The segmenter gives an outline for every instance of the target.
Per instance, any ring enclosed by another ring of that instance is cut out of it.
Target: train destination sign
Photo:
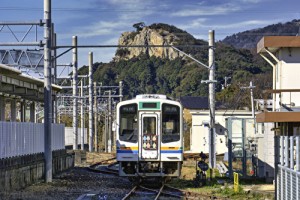
[[[126,105],[121,107],[121,113],[136,113],[137,111],[137,104],[129,104],[131,105]]]

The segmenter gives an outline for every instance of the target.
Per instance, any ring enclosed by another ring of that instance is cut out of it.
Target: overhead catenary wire
[[[234,101],[233,99],[233,103],[230,103],[232,104],[226,106],[226,110],[224,111],[223,116],[225,115],[232,106],[233,105],[235,105],[233,110],[231,114],[231,117],[237,108],[237,106],[240,101],[241,95],[242,97],[241,92],[241,91],[240,89],[237,95],[235,95]]]
[[[244,96],[241,94],[245,92],[244,91],[243,89],[242,92],[238,93],[240,94],[237,99],[237,100],[234,105],[235,105],[235,106],[231,114],[232,116],[233,114],[237,108],[240,102],[241,97]]]
[[[54,7],[53,6],[52,11],[67,12],[84,12],[82,11],[91,12],[131,12],[145,12],[145,10],[150,10],[155,8],[157,12],[172,12],[172,10],[168,9],[161,9],[163,8],[157,9],[156,7],[152,6],[148,6],[146,7],[142,7],[138,9],[127,9],[113,8],[115,9],[107,8],[74,8],[58,7]],[[231,12],[238,13],[279,13],[277,12],[290,14],[291,13],[300,13],[297,9],[293,10],[273,10],[267,9],[269,10],[254,10],[256,11],[250,10],[236,10]],[[0,10],[5,11],[10,11],[14,10],[23,11],[41,11],[42,7],[36,7],[14,6],[8,7],[0,7]],[[225,13],[223,9],[213,11],[217,14],[221,14]]]

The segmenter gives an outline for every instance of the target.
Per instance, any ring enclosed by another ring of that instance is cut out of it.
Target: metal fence
[[[280,154],[280,164],[278,165],[277,182],[277,199],[281,200],[300,199],[300,157],[299,153],[300,147],[300,136],[280,136],[279,140],[280,140],[279,152]]]
[[[0,159],[5,158],[17,156],[26,155],[44,152],[44,124],[35,123],[13,122],[6,122],[0,121]],[[64,133],[64,125],[58,124],[52,124],[52,150],[59,150],[65,148]]]

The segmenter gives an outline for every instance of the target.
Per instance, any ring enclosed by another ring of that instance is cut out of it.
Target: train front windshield
[[[165,143],[179,141],[180,139],[180,107],[175,105],[167,104],[163,104],[162,107],[162,143]]]
[[[138,140],[138,129],[137,110],[137,104],[128,104],[130,105],[125,105],[120,107],[120,126],[119,139],[122,141],[130,142],[132,143],[136,143]]]

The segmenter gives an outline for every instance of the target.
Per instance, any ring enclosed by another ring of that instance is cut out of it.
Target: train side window
[[[163,104],[162,107],[162,142],[165,143],[179,141],[180,139],[180,110],[179,106],[168,104]]]
[[[120,124],[119,134],[119,138],[122,142],[123,141],[134,143],[137,143],[138,139],[138,124],[137,115],[137,104],[131,104],[127,105],[124,105],[120,107],[120,120],[119,124]]]

